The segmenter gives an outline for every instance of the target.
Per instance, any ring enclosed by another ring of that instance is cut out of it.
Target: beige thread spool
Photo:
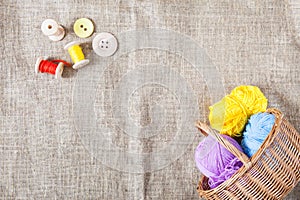
[[[63,27],[56,22],[55,20],[51,19],[48,19],[44,20],[41,26],[41,29],[44,35],[48,36],[50,40],[55,41],[59,41],[63,39],[65,35],[65,31]]]

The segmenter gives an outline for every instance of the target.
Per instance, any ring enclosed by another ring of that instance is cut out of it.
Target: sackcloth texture
[[[221,97],[220,90],[228,93],[238,85],[249,84],[258,86],[269,100],[269,107],[279,108],[296,128],[300,132],[300,73],[299,62],[300,48],[297,44],[297,36],[300,32],[299,19],[299,3],[295,0],[288,1],[276,0],[210,0],[206,1],[186,0],[103,1],[89,0],[0,0],[0,45],[1,49],[0,86],[0,199],[186,199],[199,199],[196,189],[200,176],[193,159],[194,150],[202,137],[193,126],[194,121],[198,119],[208,122],[208,106]],[[49,56],[55,59],[63,59],[70,62],[70,57],[63,47],[69,41],[80,40],[86,56],[92,63],[83,69],[75,70],[65,68],[62,80],[57,80],[51,75],[34,73],[35,60],[40,56]],[[96,33],[105,32],[112,32],[119,39],[119,49],[123,54],[117,54],[111,57],[107,66],[100,64],[107,61],[94,54],[91,45],[93,37],[81,39],[76,36],[72,27],[76,19],[86,17],[93,20]],[[66,28],[66,36],[61,42],[53,42],[43,35],[40,28],[42,21],[51,17]],[[214,67],[216,71],[206,68],[198,68],[185,57],[196,54],[193,59],[200,63]],[[285,199],[300,199],[300,188],[299,184]],[[193,44],[201,49],[201,54],[190,48]],[[140,45],[146,48],[129,49]],[[110,139],[110,145],[104,141]],[[173,46],[177,53],[172,52]],[[104,135],[98,137],[97,133]]]

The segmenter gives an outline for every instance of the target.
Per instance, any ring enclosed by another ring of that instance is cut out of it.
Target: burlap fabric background
[[[260,87],[269,100],[270,106],[279,108],[296,128],[300,132],[300,75],[299,60],[300,50],[294,39],[297,29],[294,23],[290,3],[278,0],[221,1],[217,0],[203,1],[167,1],[162,0],[148,1],[86,1],[76,0],[41,1],[37,0],[13,1],[2,0],[0,7],[1,26],[0,111],[0,199],[198,199],[196,188],[200,175],[194,164],[193,150],[201,139],[196,130],[191,142],[178,158],[170,160],[169,164],[160,169],[144,173],[127,173],[105,164],[101,157],[94,157],[82,140],[82,133],[77,130],[74,118],[74,88],[82,72],[69,69],[64,70],[64,80],[56,80],[50,75],[33,74],[36,57],[45,55],[70,61],[69,55],[63,50],[63,45],[77,38],[72,29],[73,24],[77,18],[88,17],[94,21],[97,32],[108,31],[117,35],[130,30],[144,30],[148,28],[156,28],[173,31],[189,37],[203,49],[221,75],[221,80],[226,92],[241,84],[252,84]],[[168,51],[156,49],[141,49],[118,58],[99,77],[103,84],[97,86],[94,104],[97,121],[110,127],[116,126],[110,105],[106,100],[118,82],[127,72],[128,67],[134,70],[137,65],[148,64],[168,66],[185,78],[184,83],[190,86],[197,100],[191,108],[196,106],[199,118],[205,121],[208,115],[208,107],[212,102],[211,96],[217,95],[206,86],[204,74],[195,71],[192,65],[183,58]],[[178,100],[165,88],[160,85],[147,86],[137,82],[137,90],[128,101],[129,112],[128,116],[141,126],[147,125],[161,113],[156,110],[152,113],[152,103],[162,107],[169,112],[167,120],[170,124],[163,128],[160,133],[148,139],[139,138],[132,140],[116,127],[112,136],[114,144],[125,151],[153,152],[158,150],[173,139],[176,129],[172,125],[178,122]],[[67,29],[67,37],[61,42],[51,42],[40,30],[41,22],[47,18],[54,18]],[[96,56],[92,51],[90,43],[93,37],[82,40],[86,56],[95,62]],[[300,199],[299,184],[286,199]],[[96,68],[90,67],[82,71],[93,73]],[[101,108],[105,110],[104,114],[98,112]]]

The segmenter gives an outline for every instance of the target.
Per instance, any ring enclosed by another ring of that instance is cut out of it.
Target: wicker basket
[[[222,145],[242,161],[243,165],[232,177],[214,189],[210,189],[208,185],[208,178],[203,176],[200,181],[197,189],[199,196],[208,199],[232,200],[233,199],[281,199],[287,195],[297,184],[300,178],[300,138],[299,134],[291,124],[284,118],[282,113],[275,109],[269,109],[266,111],[273,114],[277,117],[275,123],[271,131],[258,151],[249,159],[245,154],[241,152],[207,125],[197,121],[196,126],[206,137],[208,133],[213,136]]]

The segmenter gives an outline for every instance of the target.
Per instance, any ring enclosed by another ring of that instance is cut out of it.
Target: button
[[[118,43],[116,37],[110,33],[106,32],[102,32],[102,33],[97,34],[92,43],[93,50],[94,50],[96,54],[102,57],[107,57],[112,55],[116,52],[118,47]]]
[[[73,29],[76,35],[81,38],[86,38],[92,35],[94,31],[94,26],[93,22],[89,19],[85,18],[81,18],[77,20],[76,20],[74,24]]]
[[[48,19],[44,20],[41,26],[41,29],[44,35],[48,36],[50,40],[55,41],[59,41],[63,39],[65,35],[65,31],[63,27],[56,22],[55,20],[51,19]]]

